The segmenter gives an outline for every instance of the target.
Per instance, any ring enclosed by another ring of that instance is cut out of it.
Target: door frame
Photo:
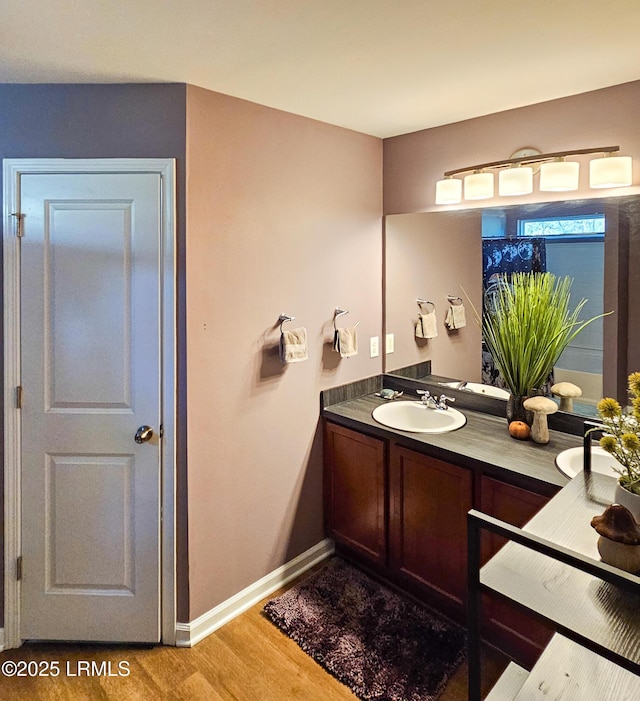
[[[20,356],[20,248],[17,234],[18,218],[14,216],[19,201],[20,175],[30,173],[50,174],[91,173],[155,173],[160,176],[162,214],[160,256],[161,291],[160,298],[161,408],[163,432],[160,451],[161,471],[160,524],[160,558],[161,642],[167,645],[176,645],[176,612],[175,495],[176,473],[176,350],[175,159],[3,159],[3,269],[4,317],[4,480],[4,649],[20,647],[21,584],[17,577],[18,558],[21,552],[21,416],[16,404],[16,392],[21,383]]]

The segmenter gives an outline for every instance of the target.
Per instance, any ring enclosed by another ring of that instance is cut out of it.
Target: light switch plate
[[[370,337],[370,357],[373,358],[379,356],[379,337]]]
[[[393,353],[394,351],[394,335],[393,333],[389,333],[387,334],[386,335],[386,344],[385,349],[387,354]]]

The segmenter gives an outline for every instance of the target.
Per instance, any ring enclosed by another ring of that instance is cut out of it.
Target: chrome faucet
[[[421,400],[422,404],[430,408],[435,409],[447,410],[449,407],[447,402],[455,402],[455,398],[446,396],[445,394],[441,394],[439,398],[437,398],[431,394],[428,390],[416,390],[417,394],[421,395]]]
[[[455,402],[455,398],[446,396],[445,394],[441,394],[437,402],[437,408],[444,410],[448,410],[449,408],[447,402]]]
[[[455,402],[455,398],[446,396],[445,394],[441,394],[439,398],[437,398],[431,394],[428,390],[416,390],[417,394],[421,395],[421,403],[429,408],[435,409],[448,410],[449,408],[447,402]]]
[[[421,395],[421,400],[422,404],[429,408],[435,409],[438,408],[438,400],[433,396],[431,394],[428,390],[416,390],[417,394]]]

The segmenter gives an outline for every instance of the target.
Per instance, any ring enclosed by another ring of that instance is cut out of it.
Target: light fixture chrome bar
[[[558,152],[508,159],[470,166],[444,172],[445,178],[455,175],[468,172],[479,171],[486,168],[497,168],[515,165],[541,162],[569,156],[585,155],[595,153],[605,153],[610,154],[620,151],[620,146],[608,146],[606,147],[601,147]]]

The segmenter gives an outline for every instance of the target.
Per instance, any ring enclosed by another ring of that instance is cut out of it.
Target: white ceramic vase
[[[614,501],[627,508],[633,515],[637,523],[640,523],[640,496],[625,489],[617,482]]]

